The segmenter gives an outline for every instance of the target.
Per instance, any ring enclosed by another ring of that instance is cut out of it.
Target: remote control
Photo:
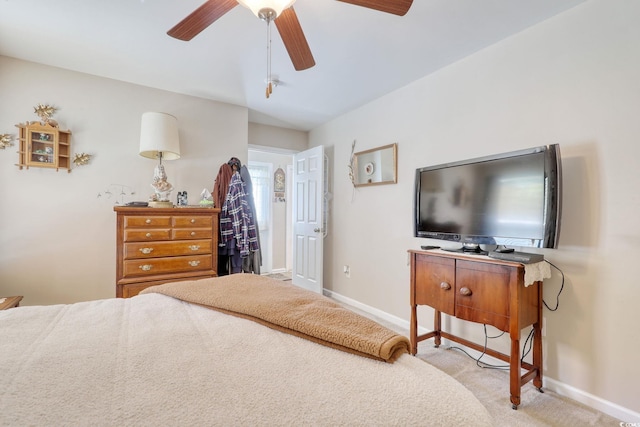
[[[423,245],[422,247],[421,245],[421,249],[426,250],[440,249],[440,246],[427,245]]]

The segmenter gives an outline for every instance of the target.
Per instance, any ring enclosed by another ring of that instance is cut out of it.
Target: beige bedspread
[[[344,352],[268,328],[258,323],[156,293],[149,293],[126,299],[108,299],[67,305],[25,306],[0,312],[0,426],[266,426],[492,426],[491,418],[480,402],[456,380],[425,362],[408,354],[403,354],[392,364]]]
[[[285,282],[253,274],[236,274],[222,277],[183,282],[170,283],[145,289],[142,293],[159,293],[189,302],[255,321],[271,328],[295,335],[330,347],[364,356],[389,362],[395,361],[401,354],[409,352],[410,342],[407,338],[345,308],[328,298]]]

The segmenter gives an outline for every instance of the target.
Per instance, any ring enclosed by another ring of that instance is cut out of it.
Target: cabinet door
[[[475,322],[492,325],[501,330],[508,331],[509,325],[509,306],[510,296],[509,287],[511,276],[511,268],[505,266],[458,260],[456,271],[456,317]]]
[[[416,254],[415,271],[415,302],[419,305],[428,305],[439,311],[450,315],[454,315],[455,267],[455,260],[450,258],[434,257],[420,254]]]
[[[36,131],[29,130],[28,135],[29,142],[28,144],[27,163],[30,166],[45,167],[57,167],[55,147],[56,149],[56,135],[54,132]]]

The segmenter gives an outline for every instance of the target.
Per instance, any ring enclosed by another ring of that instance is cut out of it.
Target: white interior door
[[[293,212],[293,259],[292,282],[296,285],[319,293],[323,292],[323,237],[324,211],[323,207],[324,187],[324,150],[322,145],[294,155]]]

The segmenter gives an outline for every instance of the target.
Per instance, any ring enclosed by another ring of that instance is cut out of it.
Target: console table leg
[[[515,340],[512,336],[511,342],[510,365],[510,398],[513,409],[517,409],[517,407],[520,403],[521,390],[520,359],[520,350],[519,337]]]
[[[435,310],[434,315],[434,329],[435,333],[434,340],[435,347],[438,348],[441,344],[441,312],[437,310]]]
[[[542,359],[542,337],[540,325],[539,323],[534,324],[533,349],[533,365],[536,370],[536,374],[533,380],[533,385],[540,391],[542,391],[542,372],[543,368]]]
[[[540,392],[542,392],[543,351],[542,348],[542,337],[543,317],[542,313],[543,301],[543,282],[540,281],[536,284],[538,288],[538,292],[537,299],[538,299],[537,316],[538,321],[533,324],[534,335],[533,336],[533,365],[537,371],[533,381],[534,386],[537,387]]]
[[[411,354],[415,356],[417,353],[417,308],[416,304],[411,306],[410,325],[410,336],[411,350]]]

